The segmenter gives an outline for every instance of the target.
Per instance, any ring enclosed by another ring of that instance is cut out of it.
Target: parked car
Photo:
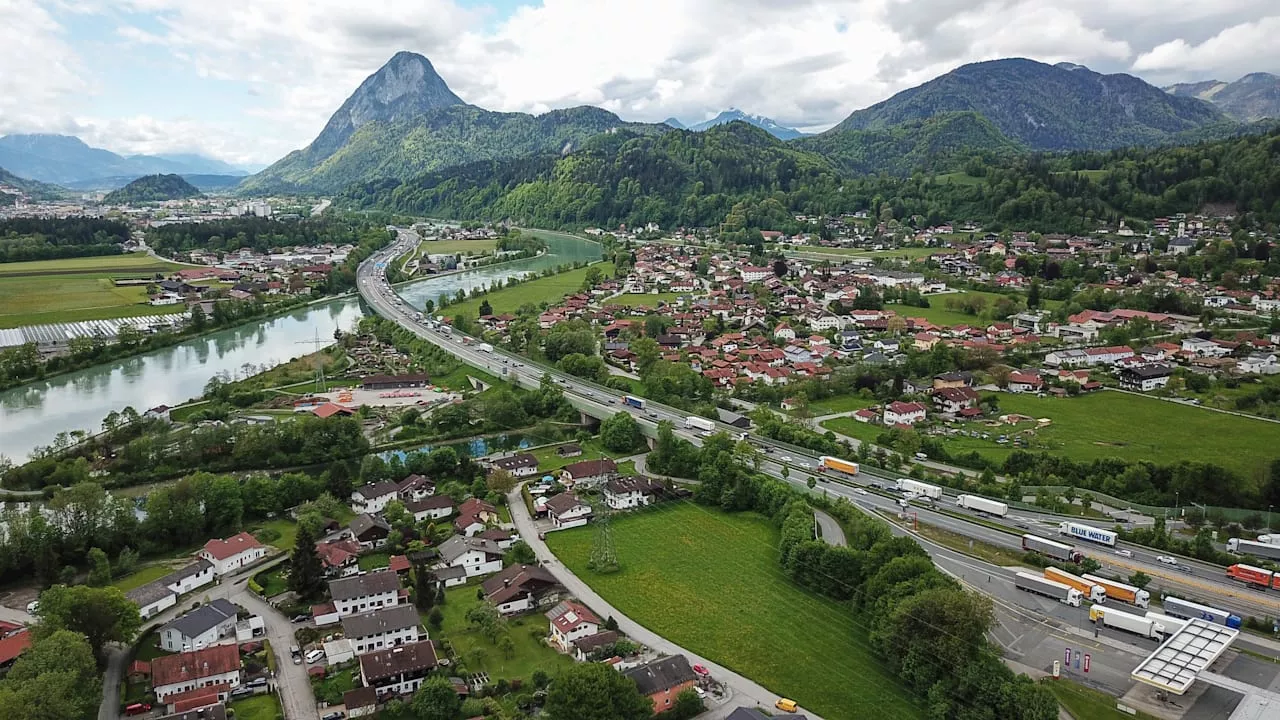
[[[301,623],[310,621],[312,619],[310,615],[300,614],[293,617],[291,621],[294,623]]]
[[[1157,562],[1168,565],[1176,566],[1178,563],[1175,557],[1163,555],[1160,555],[1156,557]]]
[[[345,713],[340,711],[335,711],[337,712],[330,713],[322,717],[322,720],[344,720],[346,717]]]

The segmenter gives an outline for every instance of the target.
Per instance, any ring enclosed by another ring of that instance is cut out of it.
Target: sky
[[[422,53],[463,100],[492,110],[532,112],[586,104],[607,108],[627,120],[657,122],[672,116],[693,124],[734,106],[810,132],[827,128],[854,111],[969,62],[1008,57],[1080,63],[1100,72],[1129,72],[1157,85],[1204,79],[1234,80],[1255,71],[1280,72],[1280,4],[1272,0],[691,0],[167,0],[0,0],[0,133],[53,132],[77,135],[93,146],[129,153],[199,152],[243,166],[262,166],[308,144],[358,84],[401,49]]]

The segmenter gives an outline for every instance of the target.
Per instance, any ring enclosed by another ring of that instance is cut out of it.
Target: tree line
[[[75,216],[63,218],[35,218],[23,217],[0,219],[0,263],[45,260],[123,254],[122,244],[130,238],[128,227],[122,222],[100,218]]]
[[[927,702],[931,717],[1048,720],[1057,717],[1058,708],[1052,694],[1023,675],[1014,675],[985,636],[995,619],[989,599],[966,591],[936,568],[926,552],[912,538],[893,537],[884,521],[866,516],[847,502],[802,495],[787,484],[758,473],[759,453],[746,442],[734,442],[724,432],[707,439],[700,449],[674,436],[670,423],[663,422],[648,465],[654,472],[698,479],[693,501],[731,512],[757,512],[768,517],[782,529],[778,561],[788,576],[800,585],[843,603],[869,628],[874,649],[907,688]],[[838,519],[847,534],[848,547],[834,547],[814,538],[814,505],[822,507]]]

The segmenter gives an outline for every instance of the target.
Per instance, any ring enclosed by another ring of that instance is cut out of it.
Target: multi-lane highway
[[[385,281],[385,268],[393,258],[416,247],[419,239],[412,231],[400,231],[395,243],[366,260],[358,270],[358,291],[375,312],[395,321],[471,365],[524,387],[537,387],[544,375],[550,375],[563,389],[569,402],[592,417],[606,417],[617,412],[631,412],[650,432],[660,421],[672,421],[677,435],[700,445],[705,432],[684,427],[686,412],[648,401],[643,409],[622,404],[616,391],[491,347],[439,323],[406,303]],[[1223,568],[1180,557],[1175,567],[1156,561],[1157,553],[1141,546],[1121,543],[1115,549],[1073,542],[1080,551],[1102,563],[1105,573],[1124,578],[1139,570],[1152,577],[1153,598],[1165,593],[1213,605],[1240,615],[1275,616],[1280,612],[1280,593],[1259,593],[1225,579]],[[818,480],[820,489],[868,508],[898,513],[901,509],[898,497],[873,486],[888,486],[897,475],[868,468],[856,475],[817,472],[819,461],[814,453],[718,423],[717,429],[743,436],[761,452],[760,471],[804,488],[811,476]],[[1027,532],[1054,537],[1063,516],[1020,510],[1012,511],[1007,518],[983,517],[955,506],[953,499],[944,497],[936,506],[913,503],[910,509],[921,521],[991,545],[1020,550],[1020,535]]]

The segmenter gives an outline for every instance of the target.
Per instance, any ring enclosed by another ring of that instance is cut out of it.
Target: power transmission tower
[[[326,388],[326,382],[324,372],[324,357],[315,357],[316,381],[315,393],[322,393]],[[314,350],[314,354],[318,355],[325,347],[324,343],[318,338],[318,328],[312,341],[298,341],[297,344],[313,345]]]
[[[612,534],[611,521],[613,509],[598,495],[588,501],[592,508],[593,521],[595,525],[595,533],[587,564],[588,568],[597,573],[604,574],[616,572],[620,569],[614,539]]]

